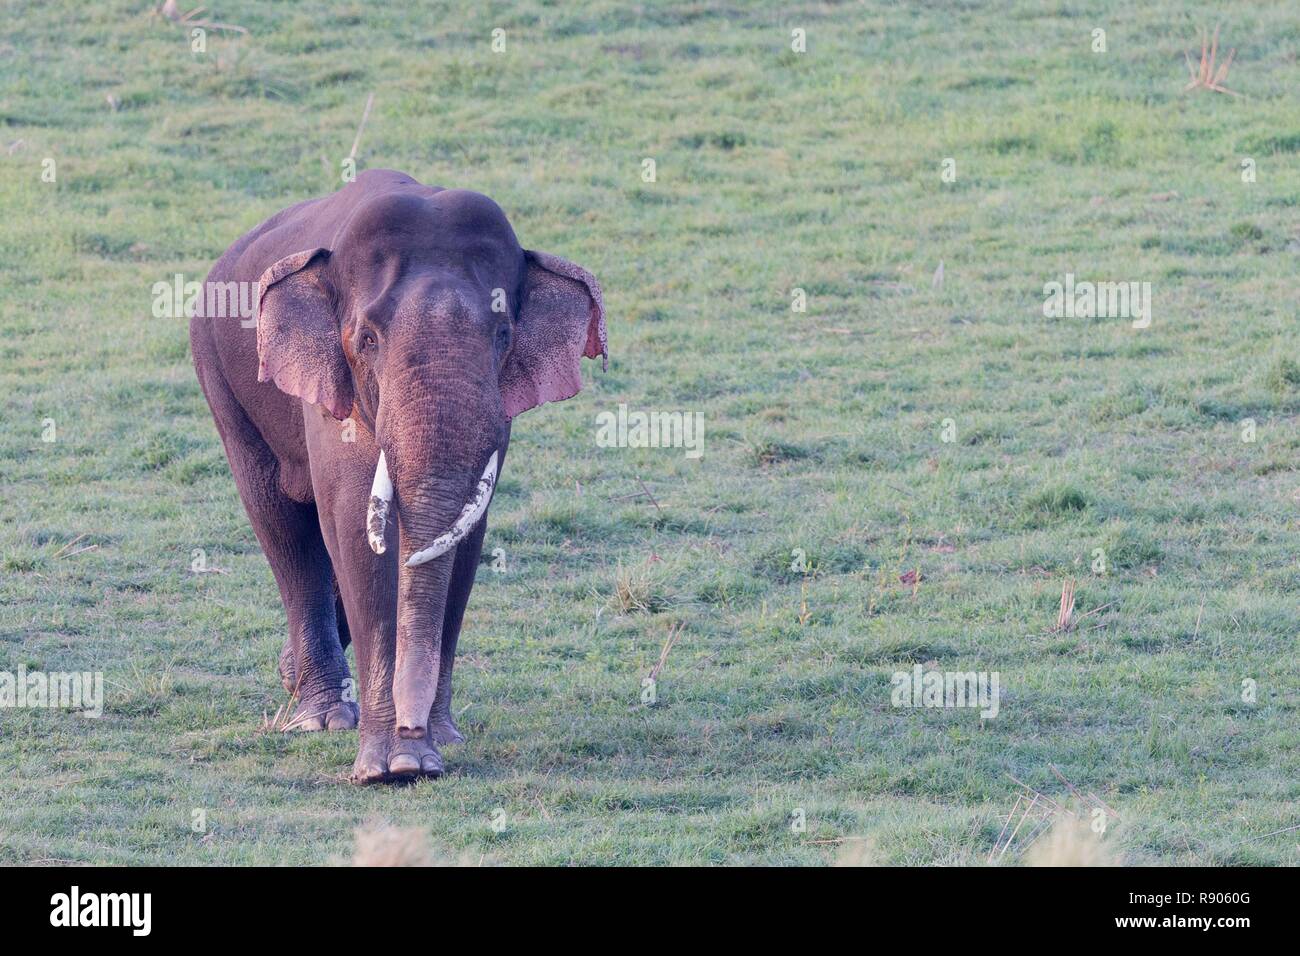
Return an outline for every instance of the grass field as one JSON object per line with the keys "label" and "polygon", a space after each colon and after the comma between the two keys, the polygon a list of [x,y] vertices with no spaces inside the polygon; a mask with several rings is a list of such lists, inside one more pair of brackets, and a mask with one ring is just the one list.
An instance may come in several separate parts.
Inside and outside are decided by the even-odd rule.
{"label": "grass field", "polygon": [[[350,858],[357,826],[417,828],[440,858],[478,863],[984,864],[1024,783],[1065,804],[1072,796],[1053,770],[1113,808],[1103,858],[1133,864],[1300,864],[1300,367],[1296,355],[1300,242],[1300,24],[1286,4],[1156,2],[836,4],[589,3],[379,5],[216,1],[208,14],[249,33],[208,32],[205,52],[144,2],[8,2],[0,37],[0,670],[104,671],[106,712],[99,721],[56,710],[0,709],[0,862],[315,864]],[[260,729],[284,699],[275,671],[285,620],[270,572],[247,522],[190,362],[186,320],[151,317],[153,283],[201,276],[236,237],[285,205],[334,190],[372,92],[356,162],[490,194],[508,213],[523,244],[584,263],[604,284],[612,362],[576,399],[519,418],[486,538],[506,570],[482,569],[462,637],[455,705],[469,742],[446,750],[448,776],[408,787],[349,787],[356,733],[285,735]],[[890,676],[914,666],[1000,673],[1001,712],[893,707]],[[705,453],[597,446],[595,416],[618,406],[704,414]],[[1064,277],[1151,282],[1153,319],[1043,317],[1044,284]],[[1184,52],[1221,18],[1235,96],[1184,88]],[[1054,631],[1063,585],[1077,583],[1075,625]],[[650,707],[641,686],[677,628]]]}

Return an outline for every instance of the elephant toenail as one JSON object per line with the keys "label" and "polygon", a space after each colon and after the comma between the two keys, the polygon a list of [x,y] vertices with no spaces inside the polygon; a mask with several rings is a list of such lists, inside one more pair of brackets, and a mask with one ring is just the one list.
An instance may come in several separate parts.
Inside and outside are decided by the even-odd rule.
{"label": "elephant toenail", "polygon": [[380,781],[386,776],[386,770],[382,765],[372,764],[365,764],[354,768],[350,776],[351,782],[358,784],[368,784]]}
{"label": "elephant toenail", "polygon": [[420,771],[420,762],[415,756],[408,754],[396,754],[391,757],[389,763],[389,771],[394,774],[405,775],[417,773]]}

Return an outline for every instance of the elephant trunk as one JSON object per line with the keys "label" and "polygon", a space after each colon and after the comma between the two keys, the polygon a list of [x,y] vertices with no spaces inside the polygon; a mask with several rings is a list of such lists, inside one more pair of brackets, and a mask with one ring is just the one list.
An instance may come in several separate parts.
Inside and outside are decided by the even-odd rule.
{"label": "elephant trunk", "polygon": [[[423,739],[439,681],[443,622],[457,545],[483,520],[496,483],[499,455],[494,449],[477,482],[472,484],[472,472],[437,476],[418,475],[408,478],[399,472],[396,491],[399,550],[396,645],[392,691],[398,732],[402,738]],[[375,479],[378,486],[386,464],[383,458]],[[371,496],[383,502],[383,494]]]}
{"label": "elephant trunk", "polygon": [[413,564],[411,558],[454,523],[464,504],[466,483],[447,479],[423,478],[399,484],[397,516],[399,535],[396,653],[392,688],[398,734],[403,738],[423,739],[438,684],[443,621],[454,558],[454,548],[446,549],[437,557]]}
{"label": "elephant trunk", "polygon": [[376,438],[382,450],[371,491],[367,533],[372,548],[383,547],[385,522],[396,515],[398,552],[396,641],[392,693],[398,734],[407,740],[424,738],[439,682],[444,619],[457,547],[484,518],[496,483],[504,419],[500,395],[490,371],[468,357],[442,356],[434,363],[422,351],[402,365],[388,369],[376,420]]}

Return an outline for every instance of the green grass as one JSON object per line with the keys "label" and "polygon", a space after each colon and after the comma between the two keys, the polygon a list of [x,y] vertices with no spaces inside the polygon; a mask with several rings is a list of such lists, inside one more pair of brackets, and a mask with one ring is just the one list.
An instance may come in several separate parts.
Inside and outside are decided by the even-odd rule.
{"label": "green grass", "polygon": [[[500,3],[472,15],[454,6],[217,3],[210,15],[249,28],[248,37],[209,33],[204,55],[143,3],[18,2],[5,11],[0,61],[0,669],[103,670],[109,683],[103,719],[37,710],[0,710],[0,862],[315,864],[349,856],[354,828],[375,821],[422,829],[446,857],[514,863],[825,863],[861,837],[881,863],[982,863],[1018,793],[1008,774],[1064,799],[1049,764],[1120,812],[1106,842],[1130,864],[1297,864],[1300,817],[1300,520],[1300,378],[1295,359],[1300,190],[1299,25],[1282,4],[966,3],[781,5]],[[202,274],[235,237],[286,205],[336,189],[368,93],[375,92],[358,162],[492,195],[525,243],[586,264],[604,284],[613,363],[578,398],[519,419],[485,547],[504,549],[505,573],[483,569],[467,617],[455,699],[469,743],[447,751],[448,777],[398,789],[347,786],[356,734],[275,735],[258,728],[283,699],[274,670],[285,624],[271,575],[247,523],[189,361],[186,322],[150,317],[152,283]],[[1003,691],[1000,716],[891,707],[889,675],[931,661],[944,670],[998,670]],[[705,453],[597,447],[595,415],[618,406],[705,413]],[[1043,285],[1069,272],[1090,280],[1151,281],[1155,320],[1043,318]],[[1221,16],[1236,58],[1228,84],[1248,98],[1181,91],[1198,28]],[[1062,582],[1077,579],[1080,627],[1052,634]],[[640,686],[675,623],[684,625],[647,707]],[[226,574],[190,572],[196,548]],[[808,53],[790,52],[790,28],[808,30]],[[1090,52],[1093,28],[1107,29],[1107,53]],[[507,30],[507,52],[490,52],[492,28]],[[1257,182],[1241,182],[1242,158],[1256,160]],[[792,289],[806,290],[807,312],[791,312]]]}

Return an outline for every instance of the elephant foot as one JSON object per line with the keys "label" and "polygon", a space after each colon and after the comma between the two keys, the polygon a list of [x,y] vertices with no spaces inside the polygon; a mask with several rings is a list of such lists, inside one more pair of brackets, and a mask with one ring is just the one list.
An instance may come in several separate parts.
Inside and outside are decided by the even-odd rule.
{"label": "elephant foot", "polygon": [[463,744],[465,739],[450,714],[442,715],[435,713],[430,716],[428,732],[430,738],[436,745],[443,746],[459,744]]}
{"label": "elephant foot", "polygon": [[359,722],[359,709],[357,704],[344,701],[339,701],[332,704],[319,705],[308,702],[301,703],[286,723],[283,729],[287,732],[339,731],[355,729]]}
{"label": "elephant foot", "polygon": [[352,783],[365,785],[394,780],[422,777],[439,778],[445,770],[442,758],[435,746],[428,739],[412,740],[399,738],[395,733],[364,736],[350,776]]}

